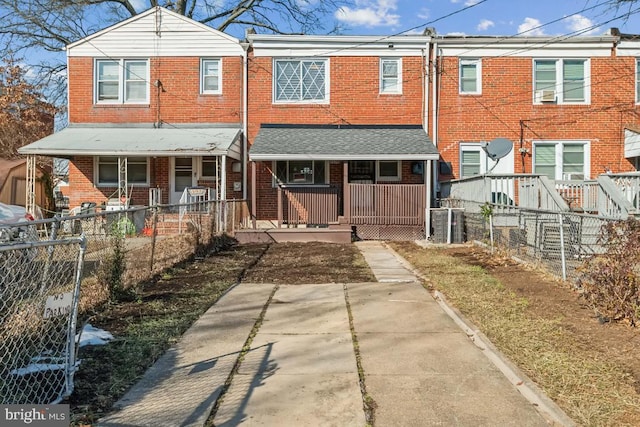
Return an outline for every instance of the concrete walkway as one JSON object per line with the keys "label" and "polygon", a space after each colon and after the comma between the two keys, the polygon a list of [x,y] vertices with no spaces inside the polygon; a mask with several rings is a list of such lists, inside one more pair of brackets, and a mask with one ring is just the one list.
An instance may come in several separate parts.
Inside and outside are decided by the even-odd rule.
{"label": "concrete walkway", "polygon": [[[159,360],[116,406],[117,411],[101,420],[101,426],[201,426],[215,407],[214,426],[258,425],[265,426],[363,426],[368,422],[363,393],[375,403],[373,424],[377,426],[522,426],[571,425],[571,421],[508,363],[502,360],[489,344],[477,345],[470,338],[478,339],[452,310],[436,301],[402,260],[381,242],[358,242],[358,246],[377,278],[378,283],[300,285],[296,286],[241,284],[229,292],[190,329],[176,347]],[[246,354],[238,359],[254,325],[257,331]],[[358,372],[357,353],[360,357],[362,372]]]}

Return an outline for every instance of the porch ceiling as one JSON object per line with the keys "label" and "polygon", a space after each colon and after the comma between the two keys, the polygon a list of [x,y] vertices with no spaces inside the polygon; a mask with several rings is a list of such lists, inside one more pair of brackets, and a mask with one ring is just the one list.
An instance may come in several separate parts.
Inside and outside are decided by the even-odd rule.
{"label": "porch ceiling", "polygon": [[162,157],[185,156],[214,156],[225,155],[237,160],[241,159],[240,149],[241,131],[238,127],[209,127],[197,128],[193,127],[177,128],[149,128],[137,127],[133,128],[115,127],[69,127],[19,149],[20,154],[64,157],[73,156],[157,156]]}
{"label": "porch ceiling", "polygon": [[249,158],[253,161],[284,160],[437,160],[439,156],[437,149],[421,126],[406,125],[396,126],[374,125],[370,126],[360,125],[337,126],[295,125],[263,125],[249,151]]}

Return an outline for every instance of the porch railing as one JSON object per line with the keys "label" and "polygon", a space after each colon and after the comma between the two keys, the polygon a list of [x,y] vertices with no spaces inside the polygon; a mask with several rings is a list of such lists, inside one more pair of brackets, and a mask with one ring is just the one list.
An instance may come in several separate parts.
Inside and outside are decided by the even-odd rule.
{"label": "porch railing", "polygon": [[321,225],[336,224],[338,221],[341,197],[341,189],[337,186],[292,186],[280,185],[278,188],[278,220],[279,224],[296,225]]}
{"label": "porch railing", "polygon": [[156,206],[162,204],[162,188],[149,188],[149,205],[147,206]]}
{"label": "porch railing", "polygon": [[186,187],[184,190],[179,202],[179,233],[181,230],[184,216],[188,213],[209,213],[210,204],[205,202],[211,201],[211,188],[205,187]]}
{"label": "porch railing", "polygon": [[492,204],[496,213],[509,213],[516,207],[531,209],[538,209],[557,212],[578,211],[597,214],[602,217],[624,219],[632,215],[639,215],[640,197],[640,173],[601,175],[596,179],[584,181],[572,180],[553,181],[542,175],[525,174],[481,175],[441,183],[441,193],[445,204],[450,207],[464,207],[473,212],[478,211],[483,204],[488,202]]}
{"label": "porch railing", "polygon": [[[509,213],[517,207],[558,211],[569,211],[569,205],[556,190],[552,181],[545,176],[529,174],[507,174],[495,175],[480,175],[441,183],[441,197],[447,200],[447,204],[451,207],[463,207],[478,211],[481,205],[488,202],[492,204],[496,213]],[[469,206],[464,205],[469,202]]]}
{"label": "porch railing", "polygon": [[425,219],[426,195],[426,189],[424,184],[348,184],[349,192],[348,210],[345,215],[351,224],[357,225],[361,224],[374,225],[404,225],[419,226],[424,225]]}

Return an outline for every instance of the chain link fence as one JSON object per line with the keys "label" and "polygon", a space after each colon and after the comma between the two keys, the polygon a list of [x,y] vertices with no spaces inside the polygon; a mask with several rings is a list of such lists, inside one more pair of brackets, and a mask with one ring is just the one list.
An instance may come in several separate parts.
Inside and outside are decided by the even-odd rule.
{"label": "chain link fence", "polygon": [[75,345],[76,323],[85,244],[85,239],[77,238],[0,245],[0,400],[2,404],[57,403],[73,392],[73,376],[77,368]]}
{"label": "chain link fence", "polygon": [[542,266],[551,273],[566,280],[574,280],[578,278],[578,269],[586,259],[604,252],[604,248],[599,241],[602,226],[613,220],[600,217],[572,212],[554,212],[513,208],[510,213],[485,215],[475,212],[464,212],[464,226],[467,240],[485,242],[492,250],[496,249],[505,250],[511,255],[524,262]]}
{"label": "chain link fence", "polygon": [[193,257],[205,256],[228,242],[225,236],[250,223],[246,201],[212,201],[180,205],[169,205],[109,211],[100,209],[92,203],[76,210],[71,214],[30,223],[27,228],[33,231],[13,242],[0,244],[0,401],[4,404],[47,404],[59,402],[73,392],[73,377],[78,364],[76,357],[76,336],[80,329],[77,325],[90,313],[110,299],[109,281],[104,275],[113,261],[115,252],[120,250],[125,254],[122,283],[126,289],[152,278],[166,269]]}

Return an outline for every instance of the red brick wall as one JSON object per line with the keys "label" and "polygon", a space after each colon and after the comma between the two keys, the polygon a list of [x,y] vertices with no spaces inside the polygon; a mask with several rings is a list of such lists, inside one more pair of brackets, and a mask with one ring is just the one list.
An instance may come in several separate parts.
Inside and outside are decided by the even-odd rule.
{"label": "red brick wall", "polygon": [[240,123],[242,118],[242,57],[222,57],[222,95],[200,95],[200,58],[194,57],[150,58],[150,82],[161,81],[164,91],[157,89],[153,84],[149,85],[150,104],[146,105],[126,104],[94,104],[94,59],[90,57],[70,57],[68,66],[69,78],[69,123],[155,123],[158,118],[170,124],[193,123]]}
{"label": "red brick wall", "polygon": [[623,128],[625,124],[637,123],[635,100],[635,58],[623,57],[591,58],[591,103],[587,105],[560,105],[552,104],[534,105],[532,79],[534,58],[499,57],[482,59],[482,95],[458,95],[458,58],[446,57],[443,62],[441,77],[440,107],[438,134],[438,148],[443,160],[451,162],[455,177],[459,174],[459,142],[490,141],[497,137],[505,137],[514,142],[515,150],[519,148],[522,129],[523,147],[530,151],[524,158],[524,171],[521,156],[516,150],[514,162],[515,172],[532,173],[532,140],[590,140],[591,154],[591,176],[595,177],[607,167],[614,171],[627,171],[632,169],[632,164],[623,158],[624,143]]}
{"label": "red brick wall", "polygon": [[[291,124],[372,124],[376,125],[391,124],[397,125],[404,124],[418,125],[422,124],[423,108],[423,88],[424,84],[422,58],[418,57],[406,57],[402,59],[403,71],[403,86],[401,95],[383,95],[379,93],[379,57],[330,57],[329,62],[330,89],[329,98],[330,104],[273,104],[273,57],[250,57],[249,65],[248,134],[249,146],[254,140],[262,123]],[[277,215],[277,192],[272,186],[271,176],[267,168],[271,169],[271,163],[258,163],[257,176],[257,219],[275,219]],[[342,184],[342,164],[330,165],[331,183]],[[415,182],[417,176],[410,173],[410,162],[405,162],[402,175],[404,183]]]}

